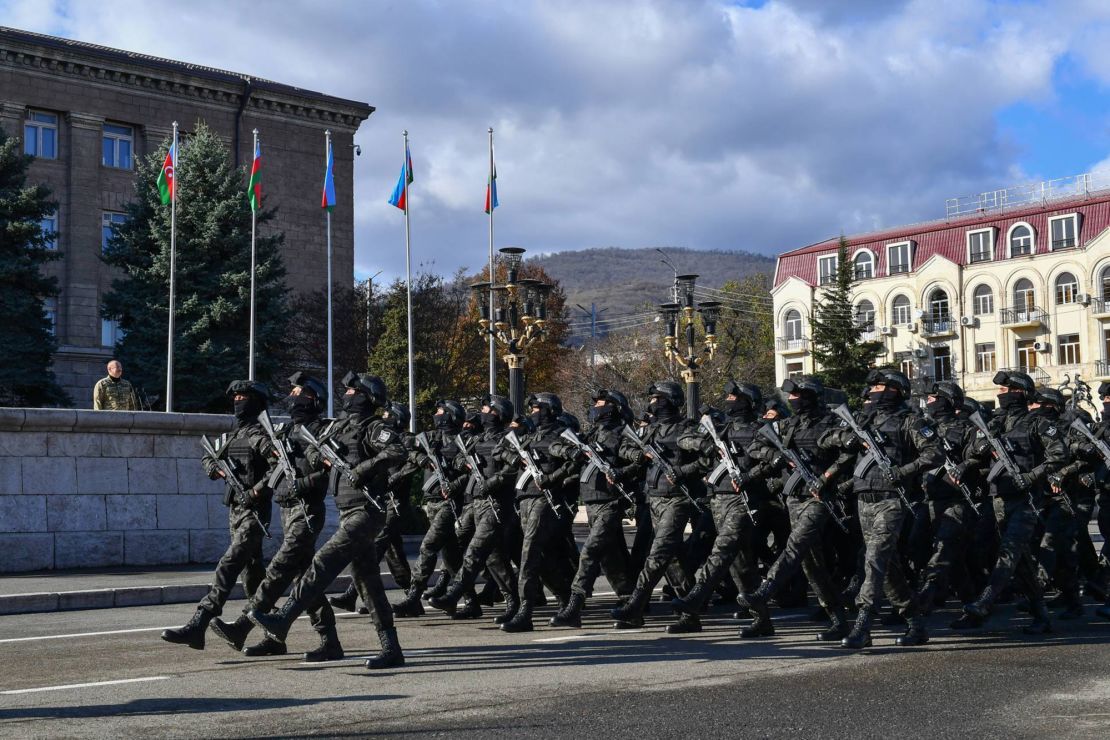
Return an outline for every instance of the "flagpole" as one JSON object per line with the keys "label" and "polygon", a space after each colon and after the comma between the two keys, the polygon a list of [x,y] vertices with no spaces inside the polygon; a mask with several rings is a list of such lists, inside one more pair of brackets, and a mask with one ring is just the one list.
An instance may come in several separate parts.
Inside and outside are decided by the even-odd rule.
{"label": "flagpole", "polygon": [[175,120],[172,125],[172,142],[171,146],[173,175],[170,185],[171,224],[170,245],[168,324],[166,387],[166,412],[173,412],[174,335],[175,325],[175,301],[176,221],[178,138],[178,124]]}
{"label": "flagpole", "polygon": [[[256,235],[256,209],[259,204],[252,201],[251,240],[250,287],[250,312],[249,335],[249,358],[248,379],[252,381],[255,379],[255,315]],[[252,164],[252,170],[254,165],[254,156],[258,150],[258,131],[256,127],[253,131]],[[253,197],[253,192],[247,194],[249,199]]]}
{"label": "flagpole", "polygon": [[404,203],[406,278],[407,308],[408,368],[408,397],[410,416],[410,433],[417,433],[417,423],[415,403],[414,341],[413,315],[411,281],[410,215],[408,185],[409,172],[408,131],[402,131],[404,142],[404,166],[406,171],[403,173]]}
{"label": "flagpole", "polygon": [[[488,188],[489,206],[489,280],[490,284],[489,299],[489,316],[493,317],[495,313],[493,285],[495,281],[494,268],[494,168],[493,130],[490,126],[488,130],[489,140],[489,153],[490,167]],[[489,367],[489,393],[492,395],[496,393],[496,348],[494,335],[490,333],[488,339]]]}
{"label": "flagpole", "polygon": [[[328,406],[327,413],[329,418],[334,418],[334,399],[333,340],[332,287],[332,248],[331,225],[331,209],[326,207],[327,268],[327,367],[328,389]],[[326,162],[330,160],[332,155],[330,130],[325,130],[325,154]]]}

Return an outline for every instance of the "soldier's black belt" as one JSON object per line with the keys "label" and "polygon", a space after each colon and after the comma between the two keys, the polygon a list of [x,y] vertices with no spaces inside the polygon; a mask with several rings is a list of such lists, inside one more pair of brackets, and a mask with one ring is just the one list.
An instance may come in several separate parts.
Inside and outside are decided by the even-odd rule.
{"label": "soldier's black belt", "polygon": [[899,493],[895,491],[866,491],[858,493],[858,500],[863,503],[873,504],[892,499],[899,500]]}

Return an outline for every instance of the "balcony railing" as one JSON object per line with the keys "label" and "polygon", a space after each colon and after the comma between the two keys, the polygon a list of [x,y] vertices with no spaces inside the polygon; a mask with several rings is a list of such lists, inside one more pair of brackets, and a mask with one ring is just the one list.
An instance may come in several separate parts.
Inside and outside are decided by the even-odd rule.
{"label": "balcony railing", "polygon": [[989,250],[981,250],[977,251],[971,251],[970,258],[971,263],[990,261],[992,257],[992,252]]}
{"label": "balcony railing", "polygon": [[1000,321],[1002,325],[1032,325],[1045,323],[1046,317],[1046,312],[1038,307],[1032,306],[1030,307],[1010,307],[1001,309],[1000,314]]}
{"label": "balcony railing", "polygon": [[1020,366],[1001,368],[1004,371],[1016,371],[1024,373],[1030,376],[1036,384],[1041,385],[1047,384],[1051,381],[1051,377],[1046,371],[1039,367],[1032,367]]}
{"label": "balcony railing", "polygon": [[1090,305],[1093,314],[1099,315],[1100,314],[1110,314],[1110,301],[1105,298],[1091,297],[1091,301]]}
{"label": "balcony railing", "polygon": [[810,339],[804,337],[796,338],[791,338],[781,337],[776,339],[776,349],[780,352],[803,352],[808,351]]}
{"label": "balcony railing", "polygon": [[935,335],[951,333],[955,331],[955,324],[951,316],[947,314],[928,314],[922,318],[922,331],[924,335]]}
{"label": "balcony railing", "polygon": [[888,270],[888,275],[903,274],[910,272],[909,264],[890,264]]}
{"label": "balcony railing", "polygon": [[1104,360],[1097,360],[1095,363],[1095,377],[1103,378],[1110,377],[1110,361]]}
{"label": "balcony railing", "polygon": [[1053,239],[1051,245],[1052,251],[1057,251],[1075,248],[1077,246],[1075,238],[1064,238],[1060,239]]}

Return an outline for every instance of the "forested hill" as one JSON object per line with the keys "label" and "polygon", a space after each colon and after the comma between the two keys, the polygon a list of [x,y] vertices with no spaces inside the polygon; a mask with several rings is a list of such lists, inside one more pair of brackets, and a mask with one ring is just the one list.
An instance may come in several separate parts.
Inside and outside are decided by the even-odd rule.
{"label": "forested hill", "polygon": [[[567,306],[574,321],[583,317],[576,304],[589,308],[594,301],[600,309],[609,309],[600,316],[617,317],[641,312],[669,300],[674,272],[661,261],[662,255],[653,248],[634,249],[599,248],[586,250],[558,252],[534,258],[552,277],[558,279],[567,293]],[[704,251],[676,248],[665,248],[667,255],[680,273],[695,273],[699,275],[698,284],[719,289],[725,282],[756,273],[772,274],[774,267],[774,258],[741,251]]]}

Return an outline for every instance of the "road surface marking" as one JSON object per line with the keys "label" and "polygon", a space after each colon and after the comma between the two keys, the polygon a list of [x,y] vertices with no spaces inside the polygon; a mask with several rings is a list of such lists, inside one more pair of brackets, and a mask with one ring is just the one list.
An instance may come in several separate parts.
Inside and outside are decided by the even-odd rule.
{"label": "road surface marking", "polygon": [[[176,628],[181,625],[169,625],[171,626],[125,629],[82,633],[78,633],[47,635],[15,638],[6,638],[0,639],[0,644],[32,641],[100,636],[159,631]],[[297,618],[297,621],[309,618],[307,614]]]}
{"label": "road surface marking", "polygon": [[12,695],[32,693],[86,688],[93,687],[168,680],[170,676],[155,676],[153,677],[112,680],[97,682],[62,685],[35,688],[0,691],[0,695]]}
{"label": "road surface marking", "polygon": [[550,643],[565,642],[577,640],[587,639],[604,636],[608,634],[616,634],[611,632],[609,633],[592,633],[568,635],[556,637],[538,639],[532,640],[536,643]]}

